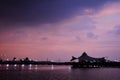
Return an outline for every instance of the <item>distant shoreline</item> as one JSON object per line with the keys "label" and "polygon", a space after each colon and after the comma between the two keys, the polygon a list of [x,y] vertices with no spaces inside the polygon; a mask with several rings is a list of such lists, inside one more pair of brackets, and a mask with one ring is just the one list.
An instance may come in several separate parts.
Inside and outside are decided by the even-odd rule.
{"label": "distant shoreline", "polygon": [[43,61],[3,61],[5,62],[0,62],[1,65],[4,64],[2,65],[6,64],[13,65],[15,64],[20,65],[24,64],[25,65],[31,65],[29,64],[36,65],[71,65],[73,69],[74,68],[94,68],[107,67],[112,67],[117,68],[115,67],[120,68],[120,62],[111,62],[97,63],[86,63],[72,62],[57,62]]}

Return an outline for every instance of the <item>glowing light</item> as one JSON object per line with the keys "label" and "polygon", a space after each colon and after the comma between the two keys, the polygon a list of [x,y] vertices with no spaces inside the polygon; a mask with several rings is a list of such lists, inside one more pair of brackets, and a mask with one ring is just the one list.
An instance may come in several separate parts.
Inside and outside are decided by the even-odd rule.
{"label": "glowing light", "polygon": [[22,66],[23,69],[25,65],[24,64],[20,65]]}
{"label": "glowing light", "polygon": [[9,67],[9,64],[6,64],[6,67]]}
{"label": "glowing light", "polygon": [[9,68],[9,64],[6,64],[6,70],[10,69]]}
{"label": "glowing light", "polygon": [[51,64],[51,69],[54,70],[54,66],[52,65]]}
{"label": "glowing light", "polygon": [[69,66],[68,69],[71,70],[71,66]]}
{"label": "glowing light", "polygon": [[9,61],[8,57],[6,60]]}
{"label": "glowing light", "polygon": [[21,66],[23,70],[25,66],[25,65],[23,63]]}
{"label": "glowing light", "polygon": [[28,59],[31,61],[32,61],[32,59]]}
{"label": "glowing light", "polygon": [[32,68],[32,64],[29,65],[29,70],[33,69]]}
{"label": "glowing light", "polygon": [[14,67],[18,66],[16,65],[18,64],[14,64]]}

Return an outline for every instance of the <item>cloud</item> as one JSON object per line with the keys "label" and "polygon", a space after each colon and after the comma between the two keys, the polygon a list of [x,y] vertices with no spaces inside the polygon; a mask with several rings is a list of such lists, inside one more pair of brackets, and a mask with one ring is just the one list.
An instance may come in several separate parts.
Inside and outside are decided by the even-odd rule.
{"label": "cloud", "polygon": [[113,32],[115,33],[115,34],[120,36],[120,25],[118,26],[116,26]]}
{"label": "cloud", "polygon": [[[6,49],[6,55],[9,56],[15,55],[16,56],[33,56],[37,55],[38,59],[44,58],[46,57],[40,57],[43,55],[47,57],[48,54],[57,55],[53,57],[57,58],[56,57],[56,56],[60,57],[65,57],[67,56],[66,55],[61,56],[61,54],[68,54],[67,57],[75,54],[79,55],[82,51],[86,51],[91,53],[92,54],[102,55],[103,54],[107,54],[106,51],[112,53],[111,51],[115,51],[116,49],[119,53],[119,37],[120,31],[119,24],[118,26],[120,19],[119,12],[119,3],[116,5],[112,3],[118,1],[116,0],[64,0],[23,0],[8,0],[10,1],[5,0],[7,1],[2,1],[0,4],[0,35],[0,46]],[[111,34],[106,32],[110,31],[111,29]],[[117,28],[113,26],[118,25]],[[50,56],[48,57],[52,57],[54,56]]]}
{"label": "cloud", "polygon": [[120,25],[118,25],[114,27],[114,29],[108,32],[110,35],[114,35],[116,38],[116,36],[120,36]]}
{"label": "cloud", "polygon": [[88,34],[87,32],[87,37],[93,39],[97,39],[98,37],[98,36],[91,32],[89,32]]}
{"label": "cloud", "polygon": [[107,2],[112,1],[116,1],[114,0],[102,0],[98,1],[94,0],[62,0],[30,0],[15,0],[9,1],[11,0],[4,0],[6,1],[1,1],[0,6],[0,20],[1,30],[14,28],[18,27],[17,28],[21,25],[21,26],[25,25],[29,26],[38,24],[53,23],[59,22],[59,21],[68,19],[77,15],[84,15],[91,14],[95,13],[100,10],[103,5]]}

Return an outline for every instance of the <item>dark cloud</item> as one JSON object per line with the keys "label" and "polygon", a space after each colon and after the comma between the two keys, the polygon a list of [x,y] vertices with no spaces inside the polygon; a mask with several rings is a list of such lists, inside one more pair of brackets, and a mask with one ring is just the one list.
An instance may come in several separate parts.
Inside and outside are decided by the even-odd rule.
{"label": "dark cloud", "polygon": [[104,3],[111,1],[118,1],[116,0],[85,0],[3,0],[1,1],[0,2],[0,22],[1,30],[4,29],[10,29],[17,25],[31,25],[38,24],[49,23],[53,23],[66,19],[68,19],[76,15],[77,14],[82,15],[86,14],[90,14],[92,13],[87,13],[83,10],[86,8],[90,8],[89,9],[93,10],[93,12],[95,12],[101,8]]}

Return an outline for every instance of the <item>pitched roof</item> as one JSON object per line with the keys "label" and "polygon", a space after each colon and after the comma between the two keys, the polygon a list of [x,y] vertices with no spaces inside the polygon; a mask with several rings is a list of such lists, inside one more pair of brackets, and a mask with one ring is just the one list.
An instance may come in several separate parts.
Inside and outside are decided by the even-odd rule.
{"label": "pitched roof", "polygon": [[105,59],[103,58],[95,58],[88,56],[86,52],[82,52],[84,53],[79,57],[78,56],[79,61],[84,61],[82,60],[87,61],[101,61]]}

